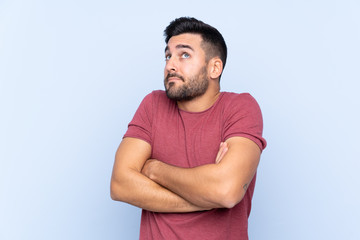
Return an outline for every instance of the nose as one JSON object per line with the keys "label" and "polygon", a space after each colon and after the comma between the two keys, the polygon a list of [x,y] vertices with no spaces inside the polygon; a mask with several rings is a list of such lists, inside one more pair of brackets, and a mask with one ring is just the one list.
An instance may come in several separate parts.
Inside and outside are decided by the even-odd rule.
{"label": "nose", "polygon": [[171,72],[176,72],[177,70],[177,66],[176,59],[173,57],[171,58],[170,59],[166,61],[165,70],[165,71],[170,73]]}

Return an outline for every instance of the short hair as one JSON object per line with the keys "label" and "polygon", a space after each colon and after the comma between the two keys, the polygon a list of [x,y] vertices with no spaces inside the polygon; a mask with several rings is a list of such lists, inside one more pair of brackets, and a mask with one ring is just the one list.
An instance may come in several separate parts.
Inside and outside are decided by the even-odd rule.
{"label": "short hair", "polygon": [[[202,44],[204,51],[205,51],[207,60],[208,60],[216,56],[220,58],[223,64],[223,68],[225,67],[227,55],[227,47],[224,39],[220,32],[215,28],[201,21],[191,17],[181,17],[174,20],[168,25],[164,31],[165,41],[167,45],[171,37],[179,35],[185,33],[191,33],[200,34],[202,38],[204,44]],[[203,46],[207,44],[209,46]]]}

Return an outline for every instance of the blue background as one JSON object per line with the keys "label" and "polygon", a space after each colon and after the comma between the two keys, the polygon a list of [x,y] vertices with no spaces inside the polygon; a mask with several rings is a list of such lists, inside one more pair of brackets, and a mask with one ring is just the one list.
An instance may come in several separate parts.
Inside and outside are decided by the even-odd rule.
{"label": "blue background", "polygon": [[249,92],[260,102],[264,118],[264,135],[268,142],[260,163],[250,222],[250,239],[302,240],[307,239],[360,239],[359,227],[360,207],[359,147],[360,97],[360,2],[355,0],[251,1],[123,1],[108,0],[100,1],[70,0],[56,1],[34,0],[0,0],[0,239],[138,239],[140,210],[127,204],[111,201],[109,187],[114,155],[129,122],[143,97],[153,89],[163,89],[164,43],[163,30],[175,17],[194,16],[218,28],[227,41],[229,53],[228,61],[221,83],[222,91]]}

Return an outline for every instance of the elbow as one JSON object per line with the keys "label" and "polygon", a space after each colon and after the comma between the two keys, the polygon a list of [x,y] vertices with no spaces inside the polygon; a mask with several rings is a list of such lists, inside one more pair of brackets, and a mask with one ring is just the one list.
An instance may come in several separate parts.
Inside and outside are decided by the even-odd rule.
{"label": "elbow", "polygon": [[113,180],[111,181],[110,190],[110,196],[112,200],[117,201],[122,201],[121,187],[119,183]]}
{"label": "elbow", "polygon": [[110,196],[112,200],[116,201],[120,201],[120,199],[117,195],[112,189],[112,187],[110,191]]}
{"label": "elbow", "polygon": [[116,176],[112,176],[110,184],[110,196],[112,200],[117,201],[125,202],[129,203],[129,201],[133,200],[133,195],[134,190],[133,177],[135,175],[123,174],[117,174]]}
{"label": "elbow", "polygon": [[224,197],[221,202],[221,206],[224,208],[228,208],[229,209],[234,207],[242,200],[243,196],[239,197],[237,196],[227,195],[229,196],[224,196]]}
{"label": "elbow", "polygon": [[222,190],[218,197],[218,204],[223,208],[228,208],[228,209],[232,208],[238,204],[243,198],[245,193],[241,188],[240,190],[237,188],[226,188]]}
{"label": "elbow", "polygon": [[119,199],[118,195],[117,195],[113,185],[113,183],[111,183],[110,190],[110,195],[111,199],[115,201],[119,201]]}
{"label": "elbow", "polygon": [[229,197],[225,198],[224,198],[221,203],[221,205],[223,208],[227,208],[229,209],[235,207],[241,200],[241,199]]}

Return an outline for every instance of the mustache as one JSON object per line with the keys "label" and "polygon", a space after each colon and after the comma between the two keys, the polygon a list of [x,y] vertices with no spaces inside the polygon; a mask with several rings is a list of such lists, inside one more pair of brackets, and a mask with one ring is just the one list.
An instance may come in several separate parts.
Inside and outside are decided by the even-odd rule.
{"label": "mustache", "polygon": [[174,77],[176,77],[180,79],[184,82],[184,78],[180,75],[176,73],[169,73],[166,77],[165,79],[166,81],[167,82],[169,78]]}

